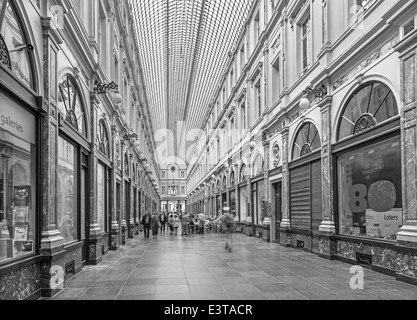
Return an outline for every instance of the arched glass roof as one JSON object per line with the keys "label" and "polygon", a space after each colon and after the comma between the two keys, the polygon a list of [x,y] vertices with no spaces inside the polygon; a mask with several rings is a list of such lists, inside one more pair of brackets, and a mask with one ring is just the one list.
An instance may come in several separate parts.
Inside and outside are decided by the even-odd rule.
{"label": "arched glass roof", "polygon": [[[201,129],[208,108],[218,86],[228,59],[228,53],[234,48],[247,19],[253,0],[130,0],[137,37],[139,52],[142,62],[146,89],[154,130],[169,129],[177,137],[177,122],[184,122],[184,130]],[[168,151],[169,155],[176,154],[178,140],[168,144],[174,149]]]}

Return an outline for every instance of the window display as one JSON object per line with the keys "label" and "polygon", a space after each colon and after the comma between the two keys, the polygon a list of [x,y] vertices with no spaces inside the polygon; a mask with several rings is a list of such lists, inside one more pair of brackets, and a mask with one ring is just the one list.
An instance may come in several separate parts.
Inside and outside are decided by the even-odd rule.
{"label": "window display", "polygon": [[338,157],[338,165],[340,220],[340,234],[395,240],[403,222],[402,201],[401,166],[401,147],[400,138],[398,137],[350,152]]}
{"label": "window display", "polygon": [[0,93],[0,151],[1,155],[0,160],[0,263],[22,257],[35,251],[36,224],[36,140],[35,117],[23,109],[13,101]]}
{"label": "window display", "polygon": [[98,223],[102,232],[106,232],[105,227],[106,205],[107,202],[106,197],[106,168],[103,166],[99,164],[98,166],[97,183],[97,199],[98,219]]}
{"label": "window display", "polygon": [[77,205],[77,164],[76,149],[72,144],[60,137],[59,136],[58,143],[58,210],[57,214],[58,216],[58,229],[65,240],[65,243],[69,243],[78,240],[78,232],[77,228],[78,224]]}
{"label": "window display", "polygon": [[244,187],[239,190],[240,208],[239,213],[240,211],[240,220],[241,222],[245,222],[247,217],[247,212],[248,198],[247,187]]}

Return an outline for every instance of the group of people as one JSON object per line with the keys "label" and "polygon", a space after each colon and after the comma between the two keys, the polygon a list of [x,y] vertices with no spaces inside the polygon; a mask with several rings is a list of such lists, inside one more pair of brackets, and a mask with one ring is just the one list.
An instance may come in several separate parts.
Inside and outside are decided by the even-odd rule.
{"label": "group of people", "polygon": [[221,215],[215,219],[206,219],[205,214],[192,215],[185,213],[181,214],[173,213],[168,214],[164,213],[159,214],[155,213],[151,214],[148,212],[143,216],[141,222],[144,231],[145,239],[149,239],[151,231],[152,233],[153,239],[157,239],[160,230],[161,234],[166,234],[168,227],[171,235],[178,236],[178,232],[180,227],[182,232],[181,236],[187,236],[193,233],[204,234],[204,229],[208,228],[217,232],[226,234],[226,244],[225,249],[231,251],[232,249],[231,236],[235,228],[235,218],[231,215],[230,208],[224,207]]}

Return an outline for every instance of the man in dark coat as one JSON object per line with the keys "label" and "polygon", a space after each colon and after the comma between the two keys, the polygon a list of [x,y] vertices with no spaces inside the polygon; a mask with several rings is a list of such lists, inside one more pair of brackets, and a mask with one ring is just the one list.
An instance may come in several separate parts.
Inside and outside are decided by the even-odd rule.
{"label": "man in dark coat", "polygon": [[151,223],[151,216],[148,211],[142,218],[142,220],[141,222],[144,227],[144,229],[145,239],[149,239],[150,235]]}

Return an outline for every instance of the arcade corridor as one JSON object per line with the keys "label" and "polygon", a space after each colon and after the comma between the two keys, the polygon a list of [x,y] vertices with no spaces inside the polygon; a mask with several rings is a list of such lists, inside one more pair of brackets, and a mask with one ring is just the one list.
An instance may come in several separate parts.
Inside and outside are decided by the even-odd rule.
{"label": "arcade corridor", "polygon": [[99,266],[89,266],[67,282],[66,289],[52,299],[57,300],[240,300],[360,300],[417,300],[417,287],[397,281],[393,278],[365,269],[364,290],[352,290],[349,284],[352,276],[349,265],[340,262],[323,260],[316,255],[283,247],[275,243],[270,243],[238,234],[234,235],[232,254],[224,250],[224,235],[210,234],[187,237],[167,236],[157,240],[145,240],[141,237],[130,242],[118,251],[109,253]]}

